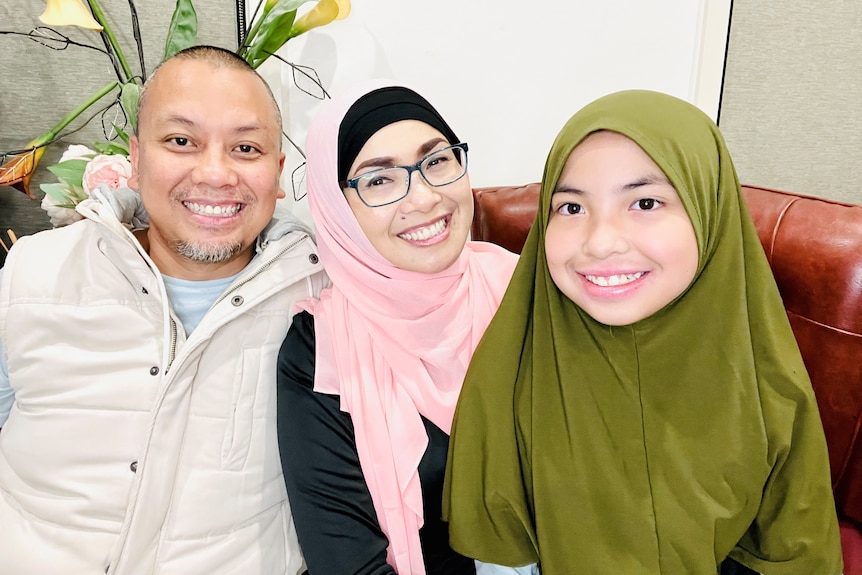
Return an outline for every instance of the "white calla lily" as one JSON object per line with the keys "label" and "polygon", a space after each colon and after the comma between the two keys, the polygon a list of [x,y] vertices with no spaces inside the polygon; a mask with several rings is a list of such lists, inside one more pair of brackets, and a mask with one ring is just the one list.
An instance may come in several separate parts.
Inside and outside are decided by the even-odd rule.
{"label": "white calla lily", "polygon": [[94,19],[92,14],[89,9],[82,0],[47,0],[46,10],[38,17],[42,22],[50,26],[64,26],[71,25],[96,31],[100,31],[104,28]]}

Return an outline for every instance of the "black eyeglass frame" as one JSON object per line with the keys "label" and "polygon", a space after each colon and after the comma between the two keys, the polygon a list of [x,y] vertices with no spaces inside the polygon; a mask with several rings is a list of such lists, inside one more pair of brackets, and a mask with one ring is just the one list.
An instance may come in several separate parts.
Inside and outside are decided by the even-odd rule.
{"label": "black eyeglass frame", "polygon": [[[463,178],[467,171],[467,154],[469,147],[466,142],[461,142],[434,151],[420,159],[417,163],[407,166],[392,166],[368,172],[347,180],[342,180],[338,182],[341,188],[353,188],[364,205],[371,208],[380,207],[393,204],[405,198],[409,193],[412,173],[418,171],[426,184],[432,187],[442,187],[453,183]],[[396,199],[380,204],[370,205],[362,196],[357,185],[359,180],[365,178],[369,175],[381,170],[394,169],[395,167],[407,170],[407,179],[404,194]],[[444,151],[457,148],[463,150],[463,170],[462,174],[453,180],[442,184],[434,184],[429,182],[421,168],[422,164],[431,157]]]}

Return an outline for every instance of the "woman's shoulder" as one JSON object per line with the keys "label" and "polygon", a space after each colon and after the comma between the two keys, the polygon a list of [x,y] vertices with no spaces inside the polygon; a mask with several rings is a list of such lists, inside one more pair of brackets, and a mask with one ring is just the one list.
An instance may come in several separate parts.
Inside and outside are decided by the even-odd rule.
{"label": "woman's shoulder", "polygon": [[293,316],[291,327],[288,333],[289,335],[291,331],[294,331],[306,338],[310,339],[313,347],[314,335],[314,318],[312,314],[307,311],[301,311]]}
{"label": "woman's shoulder", "polygon": [[313,388],[315,365],[315,336],[314,317],[306,311],[302,311],[294,316],[290,327],[281,346],[278,357],[278,374],[279,384],[290,383],[306,387]]}

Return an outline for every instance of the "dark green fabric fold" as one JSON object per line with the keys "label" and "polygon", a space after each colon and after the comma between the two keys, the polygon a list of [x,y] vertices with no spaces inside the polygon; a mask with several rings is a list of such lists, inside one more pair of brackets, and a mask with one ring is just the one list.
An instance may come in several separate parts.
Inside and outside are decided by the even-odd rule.
{"label": "dark green fabric fold", "polygon": [[[713,574],[727,555],[765,575],[840,574],[840,548],[825,441],[813,392],[766,258],[745,205],[729,152],[716,125],[696,107],[670,96],[648,91],[627,91],[605,96],[581,110],[567,123],[552,146],[545,168],[537,217],[504,300],[474,356],[461,395],[452,432],[444,504],[454,550],[493,563],[516,565],[539,561],[543,575],[610,574]],[[571,150],[591,133],[603,130],[618,132],[635,141],[663,171],[680,195],[698,240],[699,265],[693,283],[677,299],[649,318],[628,326],[612,327],[596,322],[557,289],[550,277],[543,249],[552,193]]]}

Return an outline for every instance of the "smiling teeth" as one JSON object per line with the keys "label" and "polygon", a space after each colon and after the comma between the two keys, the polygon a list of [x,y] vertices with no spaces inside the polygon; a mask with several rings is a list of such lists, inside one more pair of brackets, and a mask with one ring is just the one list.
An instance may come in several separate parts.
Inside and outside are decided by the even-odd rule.
{"label": "smiling teeth", "polygon": [[189,202],[184,202],[184,205],[191,211],[197,214],[204,215],[226,217],[234,215],[241,209],[241,204],[235,204],[227,206],[200,204]]}
{"label": "smiling teeth", "polygon": [[645,272],[639,272],[632,274],[625,274],[606,276],[601,276],[585,275],[586,279],[592,283],[603,287],[623,285],[634,281],[643,276]]}
{"label": "smiling teeth", "polygon": [[446,220],[444,218],[437,221],[435,224],[409,233],[399,234],[401,238],[412,241],[424,241],[440,234],[446,229]]}

